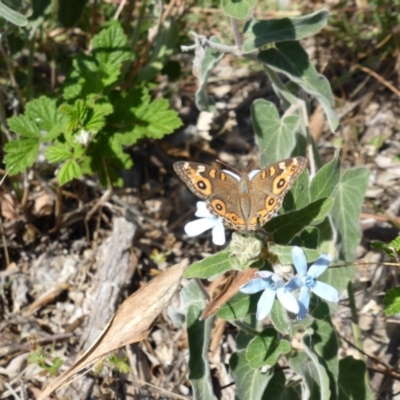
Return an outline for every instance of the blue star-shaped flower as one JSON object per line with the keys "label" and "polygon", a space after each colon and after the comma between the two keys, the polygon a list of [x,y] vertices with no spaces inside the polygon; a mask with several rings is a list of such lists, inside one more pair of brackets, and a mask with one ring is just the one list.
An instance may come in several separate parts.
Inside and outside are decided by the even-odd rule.
{"label": "blue star-shaped flower", "polygon": [[184,229],[186,233],[189,237],[197,236],[209,229],[212,229],[212,240],[214,244],[219,245],[224,245],[226,240],[225,235],[225,229],[221,219],[214,216],[207,210],[205,202],[197,202],[197,210],[195,216],[201,218],[190,222],[185,225]]}
{"label": "blue star-shaped flower", "polygon": [[307,315],[310,301],[310,291],[325,300],[333,302],[339,302],[339,293],[335,288],[328,284],[316,280],[328,267],[331,261],[331,257],[328,254],[324,253],[313,263],[307,271],[307,260],[304,252],[300,247],[294,246],[292,249],[292,257],[294,266],[297,272],[297,275],[291,278],[287,285],[290,290],[294,290],[300,288],[299,300],[299,311],[297,317],[300,321],[302,319]]}
{"label": "blue star-shaped flower", "polygon": [[276,296],[284,308],[293,313],[297,314],[299,311],[299,305],[293,294],[287,288],[284,281],[277,275],[269,271],[260,271],[256,274],[261,278],[256,278],[249,281],[239,289],[242,293],[251,294],[264,290],[257,304],[257,313],[256,318],[260,320],[264,319],[271,311]]}

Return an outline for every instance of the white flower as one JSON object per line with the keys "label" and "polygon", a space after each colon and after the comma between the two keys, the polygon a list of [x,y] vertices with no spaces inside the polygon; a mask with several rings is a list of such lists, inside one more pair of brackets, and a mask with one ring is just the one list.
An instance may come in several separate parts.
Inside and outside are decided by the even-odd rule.
{"label": "white flower", "polygon": [[220,246],[224,245],[226,240],[225,235],[225,229],[221,219],[214,216],[207,210],[205,202],[197,202],[197,210],[195,216],[201,218],[190,222],[185,225],[184,229],[186,233],[189,237],[197,236],[209,229],[212,229],[212,239],[213,243]]}

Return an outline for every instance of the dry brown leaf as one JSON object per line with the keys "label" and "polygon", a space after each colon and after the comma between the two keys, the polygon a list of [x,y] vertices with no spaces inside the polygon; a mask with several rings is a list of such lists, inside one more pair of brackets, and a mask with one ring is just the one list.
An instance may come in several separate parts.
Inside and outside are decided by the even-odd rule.
{"label": "dry brown leaf", "polygon": [[229,275],[228,279],[220,293],[213,298],[206,307],[200,317],[201,320],[204,319],[213,314],[223,305],[229,300],[238,292],[239,288],[250,280],[258,270],[254,268],[249,268],[244,271],[237,272],[235,275]]}
{"label": "dry brown leaf", "polygon": [[41,400],[45,399],[63,384],[73,375],[83,368],[87,367],[94,362],[108,353],[126,345],[134,343],[142,340],[150,333],[151,327],[154,321],[169,303],[171,298],[177,289],[182,276],[188,265],[188,260],[186,259],[170,268],[133,294],[123,302],[113,317],[96,342],[77,360],[73,366],[54,380],[43,392],[37,400]]}
{"label": "dry brown leaf", "polygon": [[11,194],[7,193],[1,194],[0,201],[1,215],[6,219],[12,220],[16,218],[18,213],[17,209],[17,205],[14,199]]}

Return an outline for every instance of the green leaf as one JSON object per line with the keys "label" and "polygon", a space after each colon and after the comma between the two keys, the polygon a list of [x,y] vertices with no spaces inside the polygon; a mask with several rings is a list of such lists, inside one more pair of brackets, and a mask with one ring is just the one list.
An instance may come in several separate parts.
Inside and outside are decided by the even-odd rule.
{"label": "green leaf", "polygon": [[93,57],[97,60],[99,71],[101,75],[102,81],[105,87],[109,86],[117,80],[119,76],[121,67],[124,62],[129,60],[132,56],[132,51],[127,45],[127,38],[119,22],[113,21],[108,24],[109,25],[93,38]]}
{"label": "green leaf", "polygon": [[261,292],[251,296],[239,292],[234,296],[215,313],[220,318],[226,320],[234,320],[246,318],[245,317],[250,314],[255,314],[257,309],[257,305]]}
{"label": "green leaf", "polygon": [[45,155],[48,161],[52,163],[58,163],[63,161],[69,158],[72,158],[73,155],[70,148],[67,144],[61,143],[56,143],[53,145],[48,147],[45,152]]}
{"label": "green leaf", "polygon": [[334,101],[329,82],[326,77],[317,73],[315,67],[309,61],[307,54],[297,41],[277,43],[276,47],[260,52],[258,56],[259,60],[275,71],[283,74],[300,86],[303,90],[317,99],[325,111],[331,131],[335,131],[339,122],[338,116],[333,109]]}
{"label": "green leaf", "polygon": [[339,387],[339,393],[338,400],[371,400],[375,398],[370,388],[365,383],[366,366],[364,362],[360,360],[357,360],[350,356],[348,356],[339,361],[339,379],[338,383]]}
{"label": "green leaf", "polygon": [[266,389],[262,397],[262,400],[280,399],[281,400],[301,400],[301,392],[300,385],[294,386],[289,386],[286,382],[286,378],[285,373],[281,370],[275,369]]}
{"label": "green leaf", "polygon": [[296,143],[294,134],[300,122],[299,116],[295,115],[287,116],[280,119],[278,111],[275,105],[271,102],[262,99],[254,100],[251,108],[251,112],[253,124],[256,134],[256,138],[261,154],[261,159],[260,164],[263,167],[287,158],[291,155]]}
{"label": "green leaf", "polygon": [[28,19],[23,15],[18,12],[15,11],[8,7],[0,0],[0,16],[17,26],[23,27],[27,25],[28,23]]}
{"label": "green leaf", "polygon": [[311,183],[310,188],[311,200],[314,201],[325,197],[332,196],[335,189],[340,179],[340,159],[338,151],[332,160],[327,164],[320,169],[314,177]]}
{"label": "green leaf", "polygon": [[39,153],[39,141],[35,139],[19,139],[5,144],[5,152],[4,161],[7,170],[10,175],[14,175],[20,172],[24,172],[28,168],[32,166],[35,162]]}
{"label": "green leaf", "polygon": [[76,178],[78,178],[82,176],[82,172],[81,168],[78,163],[74,160],[67,160],[63,165],[57,175],[57,178],[60,184],[61,185],[62,185]]}
{"label": "green leaf", "polygon": [[327,10],[319,10],[312,14],[297,18],[289,18],[275,19],[256,21],[252,20],[247,23],[244,29],[244,34],[246,39],[243,44],[243,53],[249,53],[255,51],[265,45],[275,42],[299,40],[313,35],[322,29],[326,24],[328,19],[329,13]]}
{"label": "green leaf", "polygon": [[29,117],[25,115],[21,115],[13,117],[6,120],[11,130],[21,136],[26,138],[35,139],[38,143],[41,138],[40,130],[37,123]]}
{"label": "green leaf", "polygon": [[330,198],[320,199],[297,211],[292,211],[274,218],[265,225],[265,230],[273,234],[274,241],[279,244],[288,244],[292,238],[310,224],[318,224],[327,216],[333,206],[334,200]]}
{"label": "green leaf", "polygon": [[186,278],[198,278],[205,279],[222,274],[224,272],[232,269],[229,259],[230,254],[229,251],[222,251],[196,262],[195,262],[185,271],[184,276]]}
{"label": "green leaf", "polygon": [[380,241],[375,241],[371,243],[371,247],[374,249],[385,252],[388,255],[393,258],[397,258],[400,253],[400,236],[399,236],[389,243],[379,242]]}
{"label": "green leaf", "polygon": [[356,247],[360,242],[362,234],[359,224],[359,217],[364,197],[368,184],[368,180],[370,172],[368,168],[362,167],[347,170],[343,175],[342,175],[335,194],[334,203],[332,210],[332,217],[334,225],[337,230],[337,248],[339,252],[339,259],[346,261],[353,261],[356,256]]}
{"label": "green leaf", "polygon": [[291,368],[302,377],[303,382],[305,386],[305,390],[303,393],[304,398],[312,400],[330,400],[329,378],[326,370],[319,361],[317,356],[309,346],[313,344],[312,337],[312,329],[307,329],[303,336],[302,341],[305,352],[299,352],[293,356],[289,361]]}
{"label": "green leaf", "polygon": [[323,282],[327,283],[333,286],[340,292],[341,292],[347,288],[349,282],[354,276],[356,270],[356,266],[343,266],[345,267],[329,268],[317,279]]}
{"label": "green leaf", "polygon": [[58,137],[66,128],[68,120],[57,108],[56,101],[45,96],[40,96],[39,98],[31,101],[26,104],[25,114],[38,128],[42,137],[42,141],[51,141]]}
{"label": "green leaf", "polygon": [[58,9],[57,16],[59,21],[63,27],[70,28],[74,26],[78,21],[82,15],[85,6],[88,0],[58,0]]}
{"label": "green leaf", "polygon": [[290,343],[286,340],[278,338],[278,335],[275,329],[271,328],[266,328],[251,341],[246,351],[246,358],[250,366],[255,369],[264,366],[274,366],[281,354],[286,354],[290,352],[291,348]]}
{"label": "green leaf", "polygon": [[[195,58],[193,62],[193,74],[199,78],[199,85],[195,97],[196,106],[201,111],[213,111],[215,107],[214,101],[207,96],[206,87],[207,89],[207,79],[211,71],[223,56],[222,52],[213,49],[209,47],[204,48],[199,43],[198,45]],[[212,36],[209,41],[221,44],[221,42],[219,38]]]}
{"label": "green leaf", "polygon": [[286,310],[279,301],[274,301],[273,306],[269,315],[272,324],[277,331],[284,335],[286,335],[290,333],[292,326],[292,321],[289,316]]}
{"label": "green leaf", "polygon": [[386,316],[392,315],[396,314],[400,312],[400,290],[399,286],[394,288],[390,289],[386,292],[384,299],[384,311]]}
{"label": "green leaf", "polygon": [[234,353],[233,353],[229,361],[232,376],[235,382],[236,387],[235,394],[235,399],[240,400],[256,400],[260,399],[272,375],[272,369],[265,373],[262,373],[260,369],[255,369],[251,367],[246,357],[246,350],[240,350]]}
{"label": "green leaf", "polygon": [[239,19],[245,19],[256,5],[258,0],[242,0],[238,1],[232,0],[222,0],[222,4],[223,12],[227,15],[234,18]]}
{"label": "green leaf", "polygon": [[[284,265],[293,264],[292,259],[292,246],[285,246],[274,244],[269,244],[269,250],[272,254],[278,258],[278,263]],[[307,262],[312,263],[321,256],[321,252],[317,250],[306,248],[302,248],[306,256]]]}
{"label": "green leaf", "polygon": [[182,306],[186,311],[186,320],[189,350],[189,379],[191,382],[194,393],[194,398],[199,399],[212,400],[216,399],[212,391],[210,368],[208,357],[208,352],[213,318],[208,318],[205,320],[200,320],[199,318],[205,306],[205,298],[195,281],[191,281],[185,287],[181,293],[181,300]]}
{"label": "green leaf", "polygon": [[310,203],[309,182],[309,174],[306,168],[301,175],[296,179],[290,191],[286,194],[283,202],[282,209],[286,212],[295,210],[303,208]]}

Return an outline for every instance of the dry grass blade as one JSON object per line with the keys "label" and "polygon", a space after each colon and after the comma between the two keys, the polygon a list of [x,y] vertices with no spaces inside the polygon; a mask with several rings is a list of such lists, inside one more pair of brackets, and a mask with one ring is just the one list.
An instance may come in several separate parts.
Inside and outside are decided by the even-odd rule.
{"label": "dry grass blade", "polygon": [[75,374],[83,368],[88,366],[108,353],[126,345],[137,342],[145,338],[150,332],[151,327],[154,321],[167,305],[178,287],[182,276],[188,264],[188,260],[184,260],[172,267],[154,279],[148,284],[137,291],[123,302],[99,338],[75,363],[70,369],[58,377],[43,391],[38,400],[42,400],[46,398],[68,380],[71,376]]}

